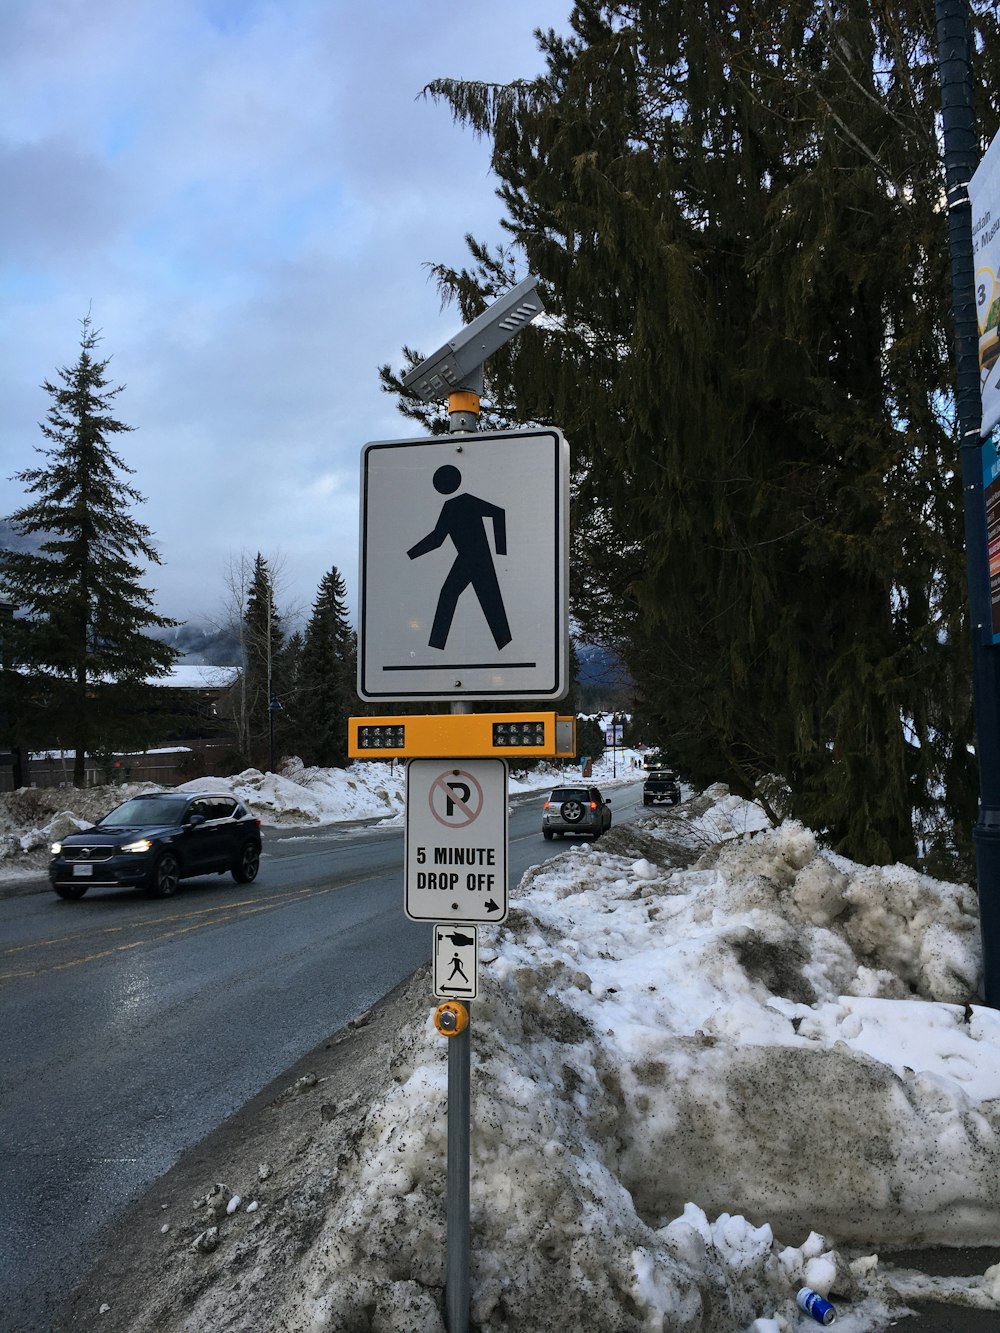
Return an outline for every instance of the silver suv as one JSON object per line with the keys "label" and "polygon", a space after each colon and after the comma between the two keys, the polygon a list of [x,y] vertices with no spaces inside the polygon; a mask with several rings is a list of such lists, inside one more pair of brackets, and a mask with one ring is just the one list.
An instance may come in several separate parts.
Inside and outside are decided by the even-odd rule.
{"label": "silver suv", "polygon": [[557,788],[552,791],[544,804],[542,819],[542,834],[549,841],[558,834],[588,835],[596,839],[611,827],[611,812],[610,805],[597,788],[580,786]]}

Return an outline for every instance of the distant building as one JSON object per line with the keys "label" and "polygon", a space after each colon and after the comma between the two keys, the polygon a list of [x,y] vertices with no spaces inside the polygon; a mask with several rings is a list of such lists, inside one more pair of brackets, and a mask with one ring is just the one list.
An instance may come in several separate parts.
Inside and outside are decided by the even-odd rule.
{"label": "distant building", "polygon": [[[237,667],[181,664],[174,666],[166,676],[147,678],[147,683],[163,691],[161,738],[154,748],[117,753],[112,756],[86,757],[86,785],[148,781],[173,786],[197,776],[216,775],[220,761],[223,767],[231,746],[226,734],[230,694],[240,675]],[[72,778],[72,754],[55,747],[40,749],[21,759],[20,774],[23,785],[46,787],[70,785]],[[0,754],[0,791],[13,791],[15,774],[10,755]]]}

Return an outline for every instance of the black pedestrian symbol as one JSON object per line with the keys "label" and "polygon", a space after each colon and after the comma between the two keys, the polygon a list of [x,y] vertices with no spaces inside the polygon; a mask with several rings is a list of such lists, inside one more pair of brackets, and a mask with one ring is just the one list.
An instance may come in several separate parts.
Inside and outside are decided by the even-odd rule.
{"label": "black pedestrian symbol", "polygon": [[[511,635],[485,525],[487,519],[492,521],[496,555],[506,555],[505,509],[467,493],[444,501],[435,529],[406,552],[411,561],[440,547],[447,538],[451,538],[456,554],[455,561],[446,577],[440,593],[429,639],[430,648],[445,649],[460,594],[469,586],[473,588],[498,649],[511,642]],[[458,467],[448,464],[437,468],[433,476],[433,487],[441,494],[451,496],[461,486],[462,478]]]}
{"label": "black pedestrian symbol", "polygon": [[465,972],[459,955],[456,951],[451,960],[452,965],[452,969],[447,979],[448,982],[452,981],[458,974],[466,984],[469,984],[469,980]]}

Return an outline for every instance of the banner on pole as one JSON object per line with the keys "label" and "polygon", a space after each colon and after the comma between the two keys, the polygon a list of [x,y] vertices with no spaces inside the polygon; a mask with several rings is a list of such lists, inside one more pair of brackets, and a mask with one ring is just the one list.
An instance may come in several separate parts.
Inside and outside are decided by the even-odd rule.
{"label": "banner on pole", "polygon": [[979,336],[979,354],[982,406],[981,437],[987,437],[1000,420],[1000,134],[991,143],[969,184],[969,194],[972,207],[972,233],[974,256],[976,305]]}

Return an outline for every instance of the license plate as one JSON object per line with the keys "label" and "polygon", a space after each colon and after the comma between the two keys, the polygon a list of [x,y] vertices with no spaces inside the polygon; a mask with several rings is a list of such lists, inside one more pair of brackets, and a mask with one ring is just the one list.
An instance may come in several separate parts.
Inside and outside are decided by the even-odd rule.
{"label": "license plate", "polygon": [[74,877],[91,877],[93,873],[93,865],[89,863],[79,863],[73,865],[73,873]]}

